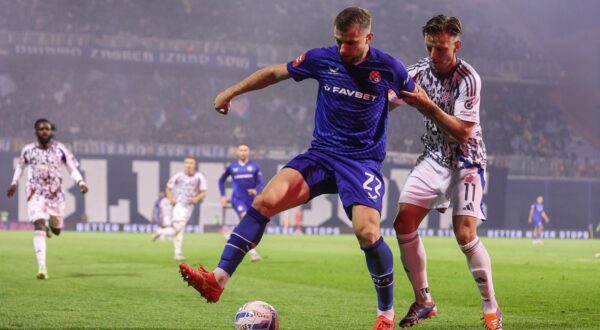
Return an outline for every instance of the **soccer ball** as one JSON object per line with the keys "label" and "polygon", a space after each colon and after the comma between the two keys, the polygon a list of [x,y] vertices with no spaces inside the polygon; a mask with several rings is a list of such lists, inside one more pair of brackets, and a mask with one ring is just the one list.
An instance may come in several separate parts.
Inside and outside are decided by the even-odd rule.
{"label": "soccer ball", "polygon": [[262,301],[251,301],[239,308],[235,316],[234,322],[236,330],[250,330],[254,329],[275,330],[279,330],[279,319],[276,310],[270,305]]}

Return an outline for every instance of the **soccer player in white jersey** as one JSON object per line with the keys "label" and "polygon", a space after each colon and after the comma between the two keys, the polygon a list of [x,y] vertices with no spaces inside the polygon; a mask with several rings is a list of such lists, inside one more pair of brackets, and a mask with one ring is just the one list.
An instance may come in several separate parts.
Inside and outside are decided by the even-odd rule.
{"label": "soccer player in white jersey", "polygon": [[481,80],[473,67],[456,56],[463,43],[460,38],[462,28],[458,18],[439,15],[430,19],[422,29],[428,56],[406,69],[420,87],[414,92],[401,91],[403,101],[416,108],[424,115],[426,130],[421,139],[426,149],[419,158],[416,166],[409,176],[401,192],[398,211],[394,224],[401,253],[401,260],[413,288],[416,300],[400,323],[400,327],[408,327],[436,314],[437,309],[429,290],[426,271],[426,252],[417,230],[424,217],[433,209],[443,212],[452,204],[452,220],[454,233],[481,294],[484,316],[484,329],[502,329],[502,315],[496,300],[493,286],[490,258],[486,249],[477,235],[477,220],[485,220],[482,204],[486,155],[479,115]]}
{"label": "soccer player in white jersey", "polygon": [[170,178],[167,184],[166,193],[167,197],[173,206],[171,219],[174,232],[174,247],[175,259],[179,261],[186,260],[182,253],[182,245],[185,226],[193,211],[194,206],[204,199],[207,193],[207,183],[205,178],[200,172],[196,172],[196,162],[194,158],[187,156],[184,160],[184,171],[176,173],[173,177]]}
{"label": "soccer player in white jersey", "polygon": [[153,242],[158,239],[163,240],[165,236],[170,237],[174,235],[173,227],[171,225],[172,207],[171,203],[164,192],[159,192],[159,197],[156,201],[153,210],[153,215],[154,221],[156,225],[155,232],[152,237]]}
{"label": "soccer player in white jersey", "polygon": [[[65,166],[73,179],[78,185],[81,193],[86,193],[88,189],[78,168],[78,162],[70,151],[61,142],[53,141],[54,133],[54,126],[49,120],[42,118],[35,122],[35,132],[38,142],[27,144],[22,150],[11,184],[8,189],[7,196],[12,197],[16,191],[18,182],[22,175],[26,166],[28,166],[27,197],[28,218],[34,225],[34,236],[33,243],[38,265],[37,279],[48,279],[48,274],[46,263],[46,236],[51,237],[51,232],[55,235],[60,235],[63,225],[63,218],[65,210],[65,198],[62,188],[62,167]],[[45,227],[48,220],[50,229]]]}

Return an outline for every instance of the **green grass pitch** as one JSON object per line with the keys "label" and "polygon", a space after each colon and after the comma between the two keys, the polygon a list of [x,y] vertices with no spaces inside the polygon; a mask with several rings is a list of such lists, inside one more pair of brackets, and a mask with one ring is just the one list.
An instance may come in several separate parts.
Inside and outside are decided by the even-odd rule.
{"label": "green grass pitch", "polygon": [[[363,254],[353,236],[265,236],[259,248],[264,260],[255,264],[246,259],[232,278],[218,304],[208,304],[181,280],[170,241],[151,243],[149,234],[63,232],[61,236],[48,240],[48,280],[42,282],[34,277],[37,270],[32,244],[33,232],[0,232],[0,328],[145,328],[184,329],[233,329],[233,318],[236,311],[243,303],[253,300],[264,300],[279,310],[281,329],[371,329],[375,318],[376,301],[373,285],[367,272]],[[600,241],[546,240],[544,245],[532,245],[530,240],[483,239],[492,258],[496,293],[504,314],[505,329],[600,329],[600,260],[592,256],[600,250]],[[438,316],[417,325],[414,329],[482,329],[479,294],[466,265],[465,258],[452,238],[423,238],[428,254],[429,283],[439,310]],[[220,234],[186,234],[183,251],[190,263],[201,261],[211,270],[216,264],[225,240]],[[394,237],[385,237],[395,255],[395,308],[400,318],[413,300],[413,295],[399,260],[397,244]]]}

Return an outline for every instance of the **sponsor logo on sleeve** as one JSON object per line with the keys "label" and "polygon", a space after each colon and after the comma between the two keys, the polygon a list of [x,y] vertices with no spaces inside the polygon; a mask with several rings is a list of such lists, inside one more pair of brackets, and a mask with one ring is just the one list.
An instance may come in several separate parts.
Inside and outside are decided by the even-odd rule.
{"label": "sponsor logo on sleeve", "polygon": [[466,99],[464,105],[465,109],[471,110],[479,101],[479,97],[477,96],[473,96]]}

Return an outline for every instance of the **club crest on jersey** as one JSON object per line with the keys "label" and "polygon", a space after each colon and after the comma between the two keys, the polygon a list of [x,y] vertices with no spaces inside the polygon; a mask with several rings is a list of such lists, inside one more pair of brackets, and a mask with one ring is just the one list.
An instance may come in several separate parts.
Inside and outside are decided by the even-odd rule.
{"label": "club crest on jersey", "polygon": [[464,180],[467,183],[472,183],[474,179],[474,176],[470,174],[466,176]]}
{"label": "club crest on jersey", "polygon": [[374,83],[379,83],[381,80],[381,73],[378,71],[374,70],[369,73],[369,80]]}
{"label": "club crest on jersey", "polygon": [[305,59],[305,54],[303,54],[298,57],[292,62],[292,67],[294,67],[294,68],[300,65]]}

